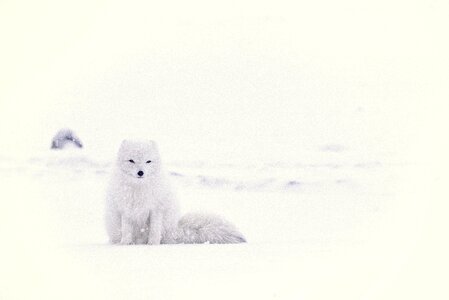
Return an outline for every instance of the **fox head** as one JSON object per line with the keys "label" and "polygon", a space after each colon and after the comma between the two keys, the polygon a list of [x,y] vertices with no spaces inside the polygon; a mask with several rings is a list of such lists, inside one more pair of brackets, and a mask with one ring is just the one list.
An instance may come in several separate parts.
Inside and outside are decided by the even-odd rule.
{"label": "fox head", "polygon": [[158,148],[156,142],[152,141],[130,140],[123,140],[120,146],[118,154],[117,163],[118,171],[130,181],[137,184],[145,182],[150,179],[158,176],[161,170],[161,163]]}

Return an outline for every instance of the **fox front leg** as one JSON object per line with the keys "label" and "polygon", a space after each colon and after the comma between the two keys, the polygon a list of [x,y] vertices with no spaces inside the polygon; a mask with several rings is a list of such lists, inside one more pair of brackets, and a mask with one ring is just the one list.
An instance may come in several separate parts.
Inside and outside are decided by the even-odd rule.
{"label": "fox front leg", "polygon": [[113,210],[107,210],[106,215],[106,227],[109,238],[109,241],[113,244],[115,244],[120,243],[122,235],[121,234],[122,230],[121,229],[122,225],[121,224],[121,216],[117,211]]}
{"label": "fox front leg", "polygon": [[121,227],[121,239],[120,244],[124,245],[128,245],[133,243],[133,227],[131,221],[126,218],[122,216]]}
{"label": "fox front leg", "polygon": [[149,219],[149,227],[148,240],[148,244],[153,245],[158,245],[161,243],[162,231],[162,214],[158,213],[151,213]]}

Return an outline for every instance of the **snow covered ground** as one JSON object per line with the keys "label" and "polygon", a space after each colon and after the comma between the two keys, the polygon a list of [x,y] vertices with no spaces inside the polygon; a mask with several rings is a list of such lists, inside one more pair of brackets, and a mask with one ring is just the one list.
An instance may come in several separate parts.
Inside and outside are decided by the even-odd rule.
{"label": "snow covered ground", "polygon": [[[70,149],[61,151],[54,150],[21,160],[3,157],[0,161],[0,176],[9,198],[3,211],[7,219],[4,230],[9,240],[6,251],[15,258],[5,262],[15,284],[5,291],[9,297],[39,296],[90,297],[91,293],[106,299],[177,299],[188,297],[199,299],[214,297],[219,299],[256,297],[263,299],[293,299],[328,294],[329,290],[322,290],[317,281],[325,283],[342,271],[333,264],[342,262],[332,260],[332,266],[322,262],[367,246],[375,232],[379,231],[385,221],[390,204],[395,199],[397,175],[402,173],[407,166],[406,162],[358,161],[343,162],[344,151],[337,153],[325,151],[320,156],[328,161],[245,165],[167,162],[167,166],[181,202],[183,211],[206,211],[218,213],[233,221],[247,237],[249,244],[235,245],[166,245],[158,247],[142,246],[112,246],[107,244],[103,221],[104,192],[113,160],[103,160],[87,155],[85,150]],[[366,286],[355,287],[349,282],[337,288],[349,293],[362,293]],[[26,290],[19,287],[23,277],[30,276],[31,285]],[[28,270],[26,274],[17,274],[17,268]],[[11,217],[19,211],[21,216],[18,221]],[[360,276],[378,276],[373,273]]]}
{"label": "snow covered ground", "polygon": [[[0,82],[0,299],[425,299],[447,299],[448,265],[446,178],[448,80],[447,1],[307,1],[168,1],[150,2],[79,1],[75,3],[47,0],[43,1],[3,1],[0,5],[0,32],[2,36]],[[103,222],[104,192],[120,140],[135,137],[157,140],[184,212],[203,211],[218,213],[235,223],[249,241],[244,245],[216,245],[111,246],[107,242]],[[50,151],[50,139],[59,129],[68,126],[76,132],[86,147],[60,151]]]}

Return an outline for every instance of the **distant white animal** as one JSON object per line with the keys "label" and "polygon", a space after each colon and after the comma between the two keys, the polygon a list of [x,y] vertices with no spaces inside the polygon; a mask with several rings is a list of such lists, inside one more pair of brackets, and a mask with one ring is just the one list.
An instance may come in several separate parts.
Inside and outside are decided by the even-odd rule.
{"label": "distant white animal", "polygon": [[134,141],[124,140],[120,147],[115,169],[107,191],[106,204],[106,229],[111,243],[130,244],[148,244],[152,245],[182,243],[241,243],[246,241],[242,234],[231,223],[216,215],[194,214],[188,214],[180,218],[178,203],[162,167],[161,160],[157,145],[154,141]]}
{"label": "distant white animal", "polygon": [[51,150],[52,149],[60,149],[64,148],[67,144],[72,144],[79,148],[82,148],[83,146],[80,139],[77,136],[71,129],[60,129],[55,135],[52,140]]}

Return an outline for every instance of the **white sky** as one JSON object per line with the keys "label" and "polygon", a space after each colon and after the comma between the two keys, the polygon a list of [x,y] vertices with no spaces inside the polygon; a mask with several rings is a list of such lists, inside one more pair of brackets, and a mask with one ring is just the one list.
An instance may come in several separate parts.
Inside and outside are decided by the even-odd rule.
{"label": "white sky", "polygon": [[47,147],[53,132],[66,125],[77,131],[82,139],[103,149],[113,147],[123,138],[134,136],[156,139],[170,150],[173,157],[181,154],[198,159],[205,153],[224,157],[231,152],[233,156],[247,157],[253,155],[267,159],[282,156],[294,157],[302,149],[328,144],[341,144],[350,149],[375,153],[393,151],[405,146],[419,128],[420,113],[430,98],[447,96],[448,45],[447,41],[448,5],[446,1],[378,1],[371,3],[356,1],[316,1],[312,3],[273,1],[227,1],[221,4],[210,1],[138,1],[134,2],[106,1],[81,1],[71,4],[60,1],[2,1],[0,5],[0,32],[3,38],[0,78],[1,113],[0,128],[5,152],[17,151],[20,147]]}

